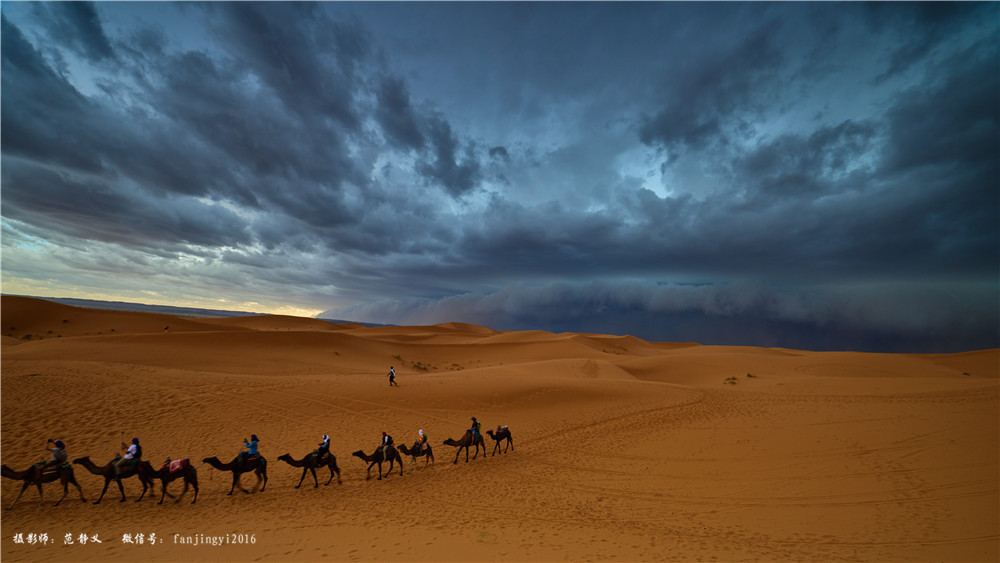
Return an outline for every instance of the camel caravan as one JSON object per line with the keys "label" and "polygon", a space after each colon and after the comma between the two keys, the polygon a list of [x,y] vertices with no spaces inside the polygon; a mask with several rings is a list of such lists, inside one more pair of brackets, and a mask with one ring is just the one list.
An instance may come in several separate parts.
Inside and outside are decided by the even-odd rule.
{"label": "camel caravan", "polygon": [[[142,460],[142,449],[138,438],[133,438],[130,445],[122,444],[124,456],[120,453],[103,466],[96,465],[88,456],[77,458],[70,463],[63,442],[48,440],[51,459],[40,462],[22,471],[16,471],[5,465],[0,466],[3,477],[23,482],[20,491],[7,510],[11,510],[27,489],[33,485],[38,489],[40,507],[44,502],[42,484],[59,481],[64,493],[54,505],[59,505],[68,494],[69,484],[75,486],[83,503],[87,501],[75,476],[73,465],[80,465],[90,473],[103,477],[104,485],[95,505],[102,501],[111,483],[116,484],[121,496],[119,502],[127,501],[122,480],[136,477],[144,488],[136,502],[142,501],[148,491],[151,497],[155,494],[155,481],[160,481],[161,495],[158,504],[162,504],[166,495],[178,502],[191,487],[195,491],[191,504],[196,502],[199,491],[197,469],[188,458],[173,460],[169,458],[157,469],[148,461]],[[422,428],[411,448],[403,444],[397,446],[386,432],[382,432],[382,443],[369,455],[360,449],[352,454],[367,464],[366,480],[370,480],[372,467],[378,465],[378,481],[390,475],[398,463],[399,475],[403,475],[403,455],[411,457],[411,465],[416,465],[420,457],[425,458],[424,469],[434,463],[434,453]],[[267,483],[267,461],[258,450],[259,440],[255,434],[250,440],[243,439],[247,451],[241,451],[232,461],[225,463],[215,456],[203,458],[202,463],[220,471],[227,471],[233,474],[229,496],[238,488],[245,493],[263,492]],[[336,475],[337,483],[341,484],[341,472],[335,455],[329,451],[330,439],[325,434],[318,448],[297,459],[286,453],[277,458],[303,471],[295,489],[300,488],[307,474],[311,471],[315,489],[319,486],[316,470],[325,467],[329,469],[329,478],[323,486],[328,486]],[[469,449],[474,448],[473,461],[478,457],[480,447],[485,459],[486,449],[484,437],[480,431],[481,423],[472,417],[472,425],[459,440],[448,438],[442,444],[457,448],[453,465],[457,463],[463,449],[469,462]],[[487,430],[485,434],[495,441],[492,455],[513,450],[513,441],[508,426],[498,426],[496,431]],[[245,473],[252,473],[258,479],[252,492],[243,487],[239,478]],[[181,479],[185,485],[179,497],[167,492],[168,483]],[[390,465],[383,475],[382,464],[387,461]],[[506,446],[500,451],[501,442]]]}

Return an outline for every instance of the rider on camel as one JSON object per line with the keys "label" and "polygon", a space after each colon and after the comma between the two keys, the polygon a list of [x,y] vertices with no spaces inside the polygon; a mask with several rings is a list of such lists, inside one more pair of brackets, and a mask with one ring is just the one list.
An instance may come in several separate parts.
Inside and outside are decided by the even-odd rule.
{"label": "rider on camel", "polygon": [[47,448],[52,452],[52,456],[50,460],[46,462],[35,465],[35,476],[34,480],[36,483],[41,481],[42,474],[45,469],[49,467],[59,467],[65,464],[68,457],[64,444],[61,440],[54,441],[49,439],[46,444],[52,444],[56,447],[51,448]]}
{"label": "rider on camel", "polygon": [[322,461],[323,456],[329,454],[330,440],[329,435],[325,434],[324,433],[322,442],[319,443],[319,448],[314,452],[316,455],[316,462],[319,463]]}
{"label": "rider on camel", "polygon": [[382,440],[380,448],[382,451],[383,459],[388,459],[387,448],[393,445],[393,438],[384,431],[382,433]]}
{"label": "rider on camel", "polygon": [[474,416],[470,418],[472,422],[472,427],[468,431],[473,434],[473,439],[480,438],[482,436],[480,431],[481,424]]}
{"label": "rider on camel", "polygon": [[258,456],[259,454],[258,450],[259,442],[258,438],[256,434],[252,434],[249,443],[244,438],[244,446],[248,448],[248,452],[240,451],[237,461],[241,463],[254,456]]}
{"label": "rider on camel", "polygon": [[[114,463],[114,471],[116,476],[120,476],[124,465],[134,462],[138,463],[141,459],[142,451],[138,438],[133,438],[130,445],[127,448],[125,456]],[[125,450],[126,446],[122,442],[122,449]]]}

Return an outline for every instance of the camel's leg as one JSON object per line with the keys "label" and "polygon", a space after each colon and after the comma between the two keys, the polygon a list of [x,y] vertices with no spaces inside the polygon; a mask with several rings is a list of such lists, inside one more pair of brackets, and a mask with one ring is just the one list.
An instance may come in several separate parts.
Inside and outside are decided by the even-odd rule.
{"label": "camel's leg", "polygon": [[61,502],[68,494],[68,479],[62,479],[62,483],[64,488],[64,493],[62,497],[56,502],[54,506],[58,506]]}
{"label": "camel's leg", "polygon": [[[149,493],[151,496],[155,495],[155,483],[154,479],[150,478],[147,478],[147,482],[149,489]],[[142,500],[143,496],[141,496],[139,500],[140,501]],[[145,490],[143,494],[144,496],[145,492]]]}
{"label": "camel's leg", "polygon": [[82,488],[75,479],[74,477],[71,482],[78,490],[82,502],[86,502],[86,500],[82,491]]}
{"label": "camel's leg", "polygon": [[7,510],[11,510],[27,488],[31,485],[31,483],[27,481],[25,481],[20,492],[19,493]]}
{"label": "camel's leg", "polygon": [[382,468],[382,463],[380,462],[378,462],[378,466],[379,474],[378,480],[382,480],[382,471],[381,466]]}
{"label": "camel's leg", "polygon": [[140,496],[135,502],[140,502],[143,498],[147,491],[149,487],[146,481],[140,477],[140,481],[143,487],[143,490]]}
{"label": "camel's leg", "polygon": [[121,480],[120,478],[115,480],[116,483],[119,488],[121,494],[121,498],[119,502],[125,502],[126,498]]}
{"label": "camel's leg", "polygon": [[299,482],[294,488],[298,489],[301,485],[307,472],[307,468],[304,467]]}
{"label": "camel's leg", "polygon": [[260,489],[260,492],[263,492],[265,490],[267,481],[268,480],[266,470],[266,465],[262,465],[264,466],[261,466],[260,475],[262,476],[263,480],[263,484]]}
{"label": "camel's leg", "polygon": [[[192,487],[193,487],[195,492],[194,497],[191,504],[193,504],[196,502],[198,493],[198,487],[197,483],[193,480],[191,482]],[[187,477],[186,479],[185,477],[186,481],[187,483]]]}
{"label": "camel's leg", "polygon": [[[511,450],[515,449],[513,447],[513,442],[511,437],[508,437],[507,442],[507,447],[508,445]],[[506,452],[506,447],[505,449],[505,454]]]}
{"label": "camel's leg", "polygon": [[311,472],[314,479],[314,488],[318,488],[318,479],[316,474],[315,467],[308,467]]}
{"label": "camel's leg", "polygon": [[106,479],[105,484],[99,497],[98,500],[93,503],[95,505],[99,504],[103,498],[109,486],[111,479],[110,478]]}
{"label": "camel's leg", "polygon": [[37,483],[36,483],[38,490],[40,498],[39,506],[43,506],[43,492],[42,487],[40,482],[39,482]]}
{"label": "camel's leg", "polygon": [[397,458],[400,464],[400,475],[403,476],[403,464],[402,459],[403,458],[399,457]]}
{"label": "camel's leg", "polygon": [[[163,491],[166,495],[172,499],[176,497],[172,494],[166,491],[166,484],[173,480],[173,478],[172,478],[168,480],[164,479],[161,479],[161,486],[163,490]],[[161,499],[162,501],[162,497],[161,495]]]}
{"label": "camel's leg", "polygon": [[[239,477],[239,473],[234,472],[232,486],[231,485],[231,490],[228,494],[228,495],[232,495],[238,483]],[[244,488],[240,485],[240,489],[246,492]]]}

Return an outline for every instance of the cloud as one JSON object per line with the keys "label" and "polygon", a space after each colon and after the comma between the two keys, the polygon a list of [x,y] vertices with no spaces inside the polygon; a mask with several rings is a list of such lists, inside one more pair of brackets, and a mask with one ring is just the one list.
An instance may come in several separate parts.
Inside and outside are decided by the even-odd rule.
{"label": "cloud", "polygon": [[867,20],[874,32],[880,34],[898,34],[899,40],[889,57],[887,67],[875,80],[880,82],[904,73],[923,62],[945,43],[960,35],[973,21],[996,21],[999,16],[997,6],[989,3],[961,4],[942,2],[929,2],[911,3],[890,7],[876,2],[865,4]]}
{"label": "cloud", "polygon": [[443,185],[450,194],[457,197],[467,193],[477,185],[481,178],[481,167],[473,144],[467,143],[464,149],[460,146],[460,141],[453,131],[451,125],[443,118],[435,117],[430,119],[428,138],[432,147],[433,158],[420,164],[417,169],[425,179]]}
{"label": "cloud", "polygon": [[51,36],[76,53],[94,62],[100,62],[107,59],[112,59],[114,55],[110,42],[104,31],[103,26],[92,2],[47,3],[33,4],[33,8],[40,12],[39,19],[47,25]]}
{"label": "cloud", "polygon": [[[2,90],[6,102],[1,109],[4,128],[2,138],[3,154],[32,158],[87,171],[101,170],[99,158],[92,153],[93,143],[101,137],[88,133],[89,126],[100,126],[92,117],[95,107],[47,64],[41,55],[27,40],[21,30],[2,16]],[[61,134],[59,130],[64,123],[75,129],[82,122],[83,127],[69,135]]]}
{"label": "cloud", "polygon": [[375,114],[376,118],[381,126],[391,144],[397,147],[407,149],[420,149],[424,147],[425,140],[417,125],[417,117],[414,113],[404,81],[399,77],[390,77],[382,78],[377,93],[378,103]]}
{"label": "cloud", "polygon": [[633,282],[558,283],[544,286],[508,285],[489,293],[468,293],[438,298],[385,300],[356,307],[328,310],[317,316],[403,324],[432,324],[457,320],[488,325],[501,331],[540,328],[555,331],[625,333],[652,341],[697,341],[703,344],[728,344],[870,351],[957,351],[995,346],[1000,336],[992,315],[979,307],[985,301],[999,304],[990,287],[969,285],[958,292],[935,285],[844,287],[782,287],[757,283],[727,284],[660,284]]}
{"label": "cloud", "polygon": [[372,54],[368,37],[357,22],[332,21],[320,5],[307,3],[274,4],[222,3],[209,5],[212,12],[218,12],[219,17],[211,20],[225,42],[230,54],[277,94],[287,109],[298,114],[305,124],[320,116],[329,117],[348,130],[357,131],[362,123],[353,93],[368,59]]}
{"label": "cloud", "polygon": [[746,34],[740,43],[726,50],[701,56],[691,61],[666,84],[665,102],[658,112],[641,123],[638,136],[643,143],[665,147],[670,153],[677,153],[688,147],[699,149],[724,137],[730,121],[744,119],[743,113],[755,110],[761,103],[761,96],[776,90],[781,81],[780,69],[784,58],[774,39],[780,26],[779,22],[771,21]]}
{"label": "cloud", "polygon": [[510,157],[507,149],[503,146],[497,146],[489,149],[489,157],[497,159],[501,159],[508,162],[510,161]]}
{"label": "cloud", "polygon": [[955,351],[996,346],[1000,335],[994,316],[980,307],[982,302],[1000,303],[989,286],[965,286],[958,292],[935,285],[842,287],[838,286],[783,287],[758,283],[710,284],[660,284],[635,282],[593,283],[560,283],[544,286],[508,285],[489,293],[468,293],[438,298],[385,300],[356,307],[329,310],[317,316],[328,318],[344,318],[401,324],[432,324],[457,320],[488,325],[497,330],[518,330],[543,327],[549,330],[629,334],[653,341],[697,341],[704,344],[728,344],[835,349],[911,351]]}
{"label": "cloud", "polygon": [[[53,275],[98,286],[112,268],[123,268],[116,282],[185,287],[198,292],[287,295],[315,307],[371,313],[375,322],[446,320],[446,312],[489,326],[631,331],[682,341],[757,334],[827,343],[889,333],[893,322],[912,339],[925,337],[930,323],[906,312],[934,302],[932,319],[957,323],[955,334],[972,334],[945,310],[968,313],[969,290],[948,302],[941,283],[963,288],[998,279],[998,139],[996,23],[974,18],[997,8],[959,7],[940,27],[911,14],[912,6],[889,7],[882,34],[871,34],[865,7],[645,4],[626,7],[490,6],[283,4],[9,5],[2,16],[2,171],[5,276]],[[923,288],[893,302],[890,284]],[[56,257],[79,272],[31,263]],[[933,30],[907,47],[906,30]]]}

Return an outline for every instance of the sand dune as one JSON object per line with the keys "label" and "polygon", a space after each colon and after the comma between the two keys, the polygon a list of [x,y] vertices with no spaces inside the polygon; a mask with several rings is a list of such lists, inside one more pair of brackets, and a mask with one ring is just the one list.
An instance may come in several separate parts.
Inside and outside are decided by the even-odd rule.
{"label": "sand dune", "polygon": [[[56,508],[61,488],[47,483],[43,508],[33,487],[2,518],[4,561],[818,561],[996,561],[1000,557],[999,350],[944,355],[833,353],[676,343],[650,343],[631,337],[567,333],[503,332],[461,323],[415,327],[374,327],[281,316],[198,319],[82,309],[26,298],[2,298],[2,463],[21,470],[45,456],[46,438],[64,439],[72,458],[89,456],[101,465],[113,457],[123,438],[141,437],[146,458],[158,466],[167,458],[190,458],[198,470],[200,493],[158,505],[160,485],[139,504],[139,481],[125,480],[126,503],[113,484],[99,506],[81,502],[74,491]],[[420,428],[429,434],[436,458],[433,466],[409,461],[382,480],[365,480],[366,465],[350,453],[374,450],[382,430],[410,445]],[[232,477],[201,463],[209,455],[231,460],[251,433],[259,434],[270,477],[264,491],[227,495]],[[441,441],[460,437],[474,415],[488,428],[510,425],[515,450],[466,462]],[[310,476],[295,490],[302,472],[276,459],[285,452],[299,458],[315,448],[323,433],[330,433],[344,482],[323,486],[330,473],[321,468],[316,489]],[[74,469],[89,502],[97,499],[104,481],[77,465]],[[4,478],[1,497],[5,508],[16,499],[20,484]],[[224,545],[191,545],[205,537],[229,539]],[[389,388],[386,373],[393,364],[400,387]],[[241,482],[251,491],[255,479],[245,474]]]}

